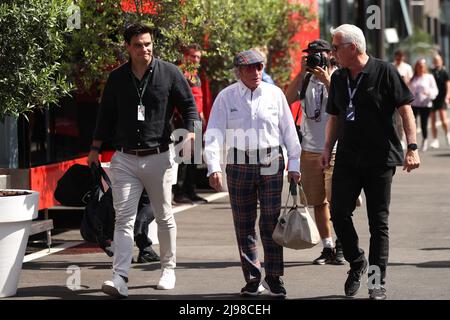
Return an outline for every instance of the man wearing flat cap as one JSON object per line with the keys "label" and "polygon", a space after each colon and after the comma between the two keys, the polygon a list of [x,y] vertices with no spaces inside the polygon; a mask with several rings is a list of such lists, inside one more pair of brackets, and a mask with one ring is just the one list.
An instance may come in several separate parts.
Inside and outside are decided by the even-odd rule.
{"label": "man wearing flat cap", "polygon": [[302,137],[301,168],[303,188],[309,205],[314,207],[315,220],[322,240],[323,249],[319,257],[313,260],[315,265],[336,264],[344,264],[344,260],[341,243],[336,238],[336,245],[333,243],[329,204],[331,200],[331,181],[333,169],[332,165],[324,169],[319,161],[325,145],[326,126],[328,115],[325,111],[328,99],[328,92],[332,73],[337,67],[330,61],[332,48],[326,40],[318,39],[309,43],[304,51],[308,54],[303,56],[301,70],[288,87],[286,94],[287,99],[290,104],[298,100],[302,101],[302,116],[300,130]]}
{"label": "man wearing flat cap", "polygon": [[[283,145],[287,149],[288,165],[288,179],[297,183],[300,179],[300,164],[299,159],[301,150],[292,115],[283,92],[276,86],[262,81],[263,59],[261,54],[253,49],[237,53],[234,59],[235,71],[238,81],[220,92],[213,105],[205,137],[205,159],[208,167],[209,184],[218,191],[222,190],[221,156],[224,149],[228,151],[226,170],[227,182],[242,269],[246,283],[239,293],[243,296],[255,296],[267,289],[270,295],[284,297],[286,293],[281,277],[283,273],[283,248],[272,240],[272,234],[280,214],[283,177],[285,163],[281,149]],[[260,205],[260,216],[259,223],[260,235],[264,251],[265,276],[263,280],[260,260],[258,258],[256,228],[258,198]]]}

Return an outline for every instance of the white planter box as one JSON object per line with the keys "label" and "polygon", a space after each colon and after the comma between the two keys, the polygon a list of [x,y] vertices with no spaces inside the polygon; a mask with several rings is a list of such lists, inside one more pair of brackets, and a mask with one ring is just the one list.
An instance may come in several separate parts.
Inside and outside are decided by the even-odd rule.
{"label": "white planter box", "polygon": [[0,298],[16,295],[16,293],[25,252],[31,225],[33,219],[37,218],[38,210],[39,193],[31,190],[15,190],[7,189],[13,191],[25,191],[31,193],[27,195],[11,196],[0,197]]}

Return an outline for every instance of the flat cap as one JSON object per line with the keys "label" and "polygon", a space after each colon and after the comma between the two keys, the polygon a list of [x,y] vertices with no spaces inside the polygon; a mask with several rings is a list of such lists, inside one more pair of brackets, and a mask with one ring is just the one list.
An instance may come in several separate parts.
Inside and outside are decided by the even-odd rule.
{"label": "flat cap", "polygon": [[264,58],[258,51],[254,50],[247,50],[237,54],[234,59],[234,65],[237,66],[241,66],[254,64],[259,63],[263,63],[265,59]]}

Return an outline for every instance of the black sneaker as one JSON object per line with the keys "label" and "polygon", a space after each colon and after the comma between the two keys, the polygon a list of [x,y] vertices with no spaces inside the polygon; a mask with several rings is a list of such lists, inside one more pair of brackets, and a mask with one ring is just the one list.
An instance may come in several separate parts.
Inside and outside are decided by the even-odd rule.
{"label": "black sneaker", "polygon": [[174,196],[173,201],[174,202],[177,204],[193,204],[193,201],[186,196],[182,195],[183,196]]}
{"label": "black sneaker", "polygon": [[262,284],[269,292],[269,295],[277,297],[285,297],[286,295],[286,289],[285,291],[283,280],[278,276],[266,276]]}
{"label": "black sneaker", "polygon": [[345,283],[345,288],[344,288],[346,297],[347,296],[355,296],[358,291],[361,285],[361,278],[363,274],[367,271],[368,263],[366,259],[364,257],[363,263],[361,267],[357,269],[351,269],[348,271],[348,275],[347,279]]}
{"label": "black sneaker", "polygon": [[160,257],[158,255],[153,249],[149,248],[148,250],[148,248],[144,251],[140,252],[137,259],[137,263],[144,263],[160,261]]}
{"label": "black sneaker", "polygon": [[334,259],[332,263],[336,265],[344,265],[345,263],[345,258],[344,258],[342,246],[339,240],[337,239],[336,238],[336,243],[334,255]]}
{"label": "black sneaker", "polygon": [[263,286],[261,285],[260,281],[250,281],[252,282],[248,282],[241,290],[240,295],[245,297],[246,296],[256,296],[260,294],[265,290]]}
{"label": "black sneaker", "polygon": [[377,288],[371,289],[369,289],[369,299],[374,300],[385,300],[386,298],[386,289],[382,286]]}
{"label": "black sneaker", "polygon": [[333,262],[334,258],[334,255],[333,248],[326,248],[328,247],[324,248],[320,256],[313,261],[313,264],[320,265],[328,264]]}
{"label": "black sneaker", "polygon": [[198,204],[205,204],[209,202],[204,198],[203,198],[196,194],[191,194],[193,195],[188,195],[188,197],[193,203]]}

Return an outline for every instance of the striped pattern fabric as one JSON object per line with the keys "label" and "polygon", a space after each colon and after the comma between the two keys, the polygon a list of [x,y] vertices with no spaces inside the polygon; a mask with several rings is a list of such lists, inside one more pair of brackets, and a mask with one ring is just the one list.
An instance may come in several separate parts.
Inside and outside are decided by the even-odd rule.
{"label": "striped pattern fabric", "polygon": [[259,223],[260,235],[264,252],[264,261],[265,275],[276,276],[282,276],[284,271],[283,264],[283,248],[272,240],[272,234],[277,222],[280,213],[281,205],[281,197],[283,182],[284,161],[281,157],[278,173],[273,175],[260,175],[260,165],[236,164],[228,164],[226,168],[228,188],[229,192],[234,224],[237,240],[243,274],[246,281],[262,278],[261,264],[258,257],[256,228],[257,212],[257,200],[259,197],[260,205],[260,216]]}

